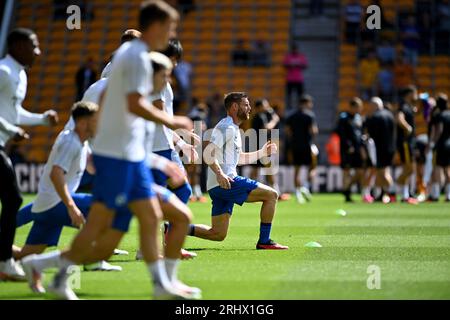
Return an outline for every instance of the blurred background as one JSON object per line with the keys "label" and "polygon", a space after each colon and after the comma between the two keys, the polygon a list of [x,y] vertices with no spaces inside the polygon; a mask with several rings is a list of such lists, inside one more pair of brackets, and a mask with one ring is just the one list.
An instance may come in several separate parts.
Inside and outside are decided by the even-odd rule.
{"label": "blurred background", "polygon": [[[349,99],[358,95],[366,101],[375,94],[395,105],[398,101],[398,89],[410,84],[418,85],[419,92],[434,95],[439,92],[450,93],[450,5],[448,0],[421,1],[417,0],[343,0],[181,0],[167,1],[178,8],[182,15],[178,36],[184,48],[183,60],[174,71],[173,83],[175,88],[175,113],[188,115],[205,109],[205,123],[212,128],[224,114],[222,102],[224,93],[235,90],[248,92],[252,102],[259,98],[267,98],[281,119],[279,126],[281,137],[280,144],[283,149],[283,120],[290,110],[295,110],[300,94],[307,93],[314,97],[314,110],[320,132],[315,141],[320,151],[319,163],[324,166],[335,165],[325,147],[335,126],[338,114],[347,108]],[[108,0],[7,0],[0,3],[1,30],[0,47],[3,56],[6,35],[13,27],[25,27],[33,29],[39,37],[42,53],[28,74],[28,92],[23,106],[33,112],[41,112],[51,107],[58,111],[62,120],[56,128],[40,127],[26,128],[32,137],[29,141],[10,145],[11,157],[18,163],[44,163],[56,136],[67,120],[72,103],[78,100],[88,86],[99,78],[103,68],[119,45],[119,37],[124,30],[135,27],[140,1]],[[82,12],[81,30],[68,30],[66,26],[66,7],[73,4],[79,5]],[[366,7],[375,4],[381,8],[381,30],[368,30],[366,24],[367,18]],[[417,135],[426,132],[426,111],[420,110],[416,113]],[[243,126],[250,127],[250,121]]]}

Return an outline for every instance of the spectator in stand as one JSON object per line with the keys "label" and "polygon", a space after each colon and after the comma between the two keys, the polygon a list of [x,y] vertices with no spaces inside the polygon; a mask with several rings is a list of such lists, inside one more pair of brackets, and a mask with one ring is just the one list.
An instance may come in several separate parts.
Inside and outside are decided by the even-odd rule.
{"label": "spectator in stand", "polygon": [[344,10],[345,18],[345,29],[346,41],[350,43],[356,43],[357,37],[360,31],[360,27],[363,14],[363,9],[361,5],[359,0],[350,0],[348,4],[346,5]]}
{"label": "spectator in stand", "polygon": [[386,64],[382,64],[382,66],[377,76],[378,86],[378,94],[382,100],[392,101],[394,90],[394,75],[392,71],[392,65],[388,63],[384,63]]}
{"label": "spectator in stand", "polygon": [[378,72],[380,71],[380,67],[379,62],[376,56],[375,52],[371,51],[367,58],[362,59],[360,63],[359,70],[361,82],[362,95],[363,99],[367,100],[374,95],[374,89],[375,89]]}
{"label": "spectator in stand", "polygon": [[249,51],[246,47],[245,43],[243,39],[238,39],[235,47],[232,51],[231,55],[233,66],[248,66],[249,62],[250,55]]}
{"label": "spectator in stand", "polygon": [[215,127],[215,126],[221,119],[225,117],[225,111],[223,102],[223,98],[220,93],[217,92],[211,96],[206,100],[206,104],[207,104],[209,109],[207,121],[207,127],[210,128]]}
{"label": "spectator in stand", "polygon": [[418,51],[420,47],[420,35],[419,30],[416,24],[415,16],[409,16],[405,25],[401,29],[401,35],[402,41],[404,48],[404,53],[406,58],[412,66],[416,66],[418,57]]}
{"label": "spectator in stand", "polygon": [[[286,86],[288,101],[288,109],[293,105],[298,104],[299,98],[303,95],[304,89],[304,80],[303,71],[307,68],[308,64],[306,56],[299,51],[298,47],[294,44],[291,48],[291,50],[284,58],[283,64],[287,71],[286,78]],[[292,100],[292,93],[295,93],[294,100]]]}
{"label": "spectator in stand", "polygon": [[262,66],[266,67],[270,66],[270,54],[268,44],[266,41],[262,40],[256,40],[253,45],[253,49],[251,55],[252,61],[251,65],[254,66]]}
{"label": "spectator in stand", "polygon": [[188,101],[191,86],[192,66],[190,63],[180,58],[174,70],[174,75],[177,81],[179,94],[178,99],[180,103]]}
{"label": "spectator in stand", "polygon": [[395,59],[396,55],[396,51],[394,47],[390,41],[388,40],[383,40],[380,46],[377,47],[377,56],[381,63],[393,63]]}
{"label": "spectator in stand", "polygon": [[416,83],[415,74],[413,66],[409,64],[403,56],[398,56],[395,62],[394,67],[393,74],[394,72],[394,86],[396,90],[398,90],[407,86],[412,83]]}
{"label": "spectator in stand", "polygon": [[76,101],[80,101],[82,98],[84,93],[90,85],[97,81],[97,72],[95,69],[94,62],[92,58],[93,57],[89,57],[85,63],[79,68],[76,74],[76,84],[77,90]]}

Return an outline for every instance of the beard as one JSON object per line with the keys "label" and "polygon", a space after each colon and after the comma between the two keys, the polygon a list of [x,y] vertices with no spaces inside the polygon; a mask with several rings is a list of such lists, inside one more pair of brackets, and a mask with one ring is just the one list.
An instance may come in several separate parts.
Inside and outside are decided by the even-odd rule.
{"label": "beard", "polygon": [[239,120],[244,121],[249,119],[249,113],[245,112],[246,111],[239,110],[237,115],[239,119]]}

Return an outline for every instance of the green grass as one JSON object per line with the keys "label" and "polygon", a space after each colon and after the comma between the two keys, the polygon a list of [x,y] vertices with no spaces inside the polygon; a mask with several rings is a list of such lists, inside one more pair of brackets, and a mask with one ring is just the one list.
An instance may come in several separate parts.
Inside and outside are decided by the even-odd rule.
{"label": "green grass", "polygon": [[[294,200],[279,203],[271,238],[290,247],[288,251],[256,251],[255,246],[259,230],[259,204],[250,204],[235,208],[228,236],[224,242],[214,242],[193,238],[188,239],[185,247],[199,253],[195,260],[182,262],[180,268],[180,278],[187,283],[202,288],[204,299],[450,299],[450,206],[444,202],[414,206],[402,204],[384,205],[380,204],[368,205],[360,203],[345,205],[340,195],[315,195],[312,203],[300,206]],[[112,257],[113,262],[124,267],[121,273],[82,272],[81,289],[76,291],[83,299],[150,299],[151,287],[147,271],[143,263],[134,261],[137,244],[136,222],[134,221],[130,232],[124,239],[120,248],[130,251],[130,256]],[[24,283],[0,283],[0,299],[36,299]],[[367,267],[375,264],[381,269],[381,290],[368,290],[367,285]],[[210,224],[210,204],[192,203],[191,207],[195,215],[195,222]],[[70,241],[75,231],[66,227],[61,238],[60,248],[64,248]],[[21,246],[24,242],[30,226],[25,226],[17,231],[16,242]],[[311,241],[322,243],[323,248],[305,248],[305,244]],[[341,208],[349,213],[345,217],[337,215],[334,211]],[[49,271],[47,281],[55,271]],[[34,198],[28,195],[27,203]]]}

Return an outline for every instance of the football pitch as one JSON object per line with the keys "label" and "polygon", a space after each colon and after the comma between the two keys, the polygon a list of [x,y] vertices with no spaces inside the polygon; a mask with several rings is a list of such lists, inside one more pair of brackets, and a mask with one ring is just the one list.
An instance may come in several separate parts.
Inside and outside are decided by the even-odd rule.
{"label": "football pitch", "polygon": [[[235,207],[228,236],[223,242],[215,242],[189,237],[184,247],[199,254],[196,259],[181,262],[179,276],[185,283],[202,288],[205,299],[450,299],[450,205],[443,202],[415,206],[397,203],[390,205],[377,204],[367,205],[358,201],[354,204],[344,204],[341,195],[315,195],[312,203],[298,205],[294,199],[279,203],[272,233],[273,239],[291,248],[285,251],[256,251],[255,246],[259,230],[259,205],[253,203]],[[75,291],[81,299],[151,299],[152,290],[147,271],[143,263],[134,260],[138,241],[136,220],[119,248],[130,251],[130,256],[113,256],[112,263],[122,266],[123,272],[81,272],[81,288]],[[44,299],[50,296],[35,296],[24,283],[0,283],[0,299]],[[210,224],[210,203],[190,203],[197,223]],[[76,230],[65,228],[58,248],[63,248],[69,243]],[[24,244],[30,224],[17,230],[16,245]],[[323,247],[304,247],[308,242],[319,242]],[[53,270],[46,273],[46,283],[51,279]],[[347,215],[343,216],[336,213],[339,208],[345,210]],[[34,196],[26,196],[26,203],[31,202]]]}

